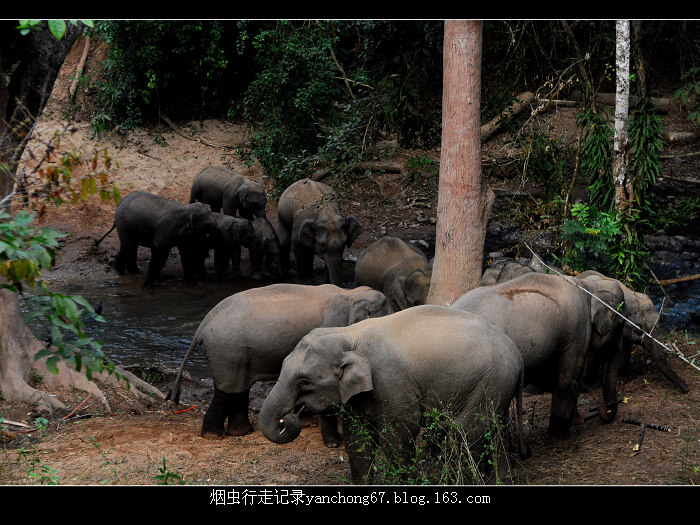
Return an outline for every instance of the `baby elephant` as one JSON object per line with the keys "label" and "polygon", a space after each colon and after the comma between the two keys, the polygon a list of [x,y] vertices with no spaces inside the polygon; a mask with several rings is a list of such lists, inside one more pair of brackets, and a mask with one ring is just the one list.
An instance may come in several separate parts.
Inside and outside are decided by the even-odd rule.
{"label": "baby elephant", "polygon": [[[317,329],[304,337],[284,361],[279,379],[264,402],[259,417],[260,429],[269,440],[282,444],[294,440],[300,433],[299,411],[325,414],[343,407],[343,431],[354,483],[368,483],[376,442],[388,452],[415,454],[415,442],[426,414],[432,410],[449,411],[448,425],[460,425],[470,445],[483,441],[491,414],[502,423],[508,422],[510,402],[515,398],[518,412],[519,452],[523,458],[529,454],[522,433],[523,360],[518,348],[501,330],[472,314],[445,307],[424,305],[401,311],[383,318],[366,320],[348,327]],[[507,468],[507,454],[503,453],[499,462],[499,478],[505,478],[503,469]]]}
{"label": "baby elephant", "polygon": [[428,259],[420,249],[400,239],[392,237],[382,237],[364,250],[358,258],[355,267],[355,279],[358,285],[366,285],[383,292],[391,302],[395,310],[402,310],[414,306],[425,304],[430,286],[432,272]]}
{"label": "baby elephant", "polygon": [[196,176],[191,187],[190,202],[201,202],[210,206],[212,211],[234,216],[238,213],[242,217],[252,221],[255,217],[266,217],[267,196],[264,187],[260,184],[247,178],[243,175],[222,167],[211,166],[206,168]]}
{"label": "baby elephant", "polygon": [[[214,382],[214,397],[204,417],[201,433],[203,437],[224,437],[224,423],[228,417],[227,433],[231,435],[245,435],[253,430],[248,418],[249,388],[257,381],[274,379],[278,377],[284,359],[307,333],[318,327],[346,326],[361,320],[391,314],[392,310],[383,294],[367,287],[346,290],[329,284],[318,286],[280,283],[239,292],[221,301],[203,319],[180,366],[173,389],[168,395],[177,405],[179,401],[182,373],[186,363],[192,353],[200,344],[204,347]],[[322,418],[321,423],[324,442],[327,446],[337,446],[340,442],[337,432],[337,420]]]}

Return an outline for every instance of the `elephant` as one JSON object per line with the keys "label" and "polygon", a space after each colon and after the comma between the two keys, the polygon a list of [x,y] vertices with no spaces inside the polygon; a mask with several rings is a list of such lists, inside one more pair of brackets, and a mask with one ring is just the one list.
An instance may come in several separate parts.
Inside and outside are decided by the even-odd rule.
{"label": "elephant", "polygon": [[137,250],[140,245],[151,249],[151,257],[144,286],[153,287],[166,262],[172,248],[177,247],[179,252],[186,282],[193,285],[197,279],[199,250],[202,243],[216,235],[216,223],[209,209],[202,203],[182,204],[145,191],[136,191],[127,195],[119,202],[112,227],[104,236],[95,242],[96,246],[116,227],[120,242],[120,249],[114,264],[116,270],[122,275],[125,271],[132,273],[139,273],[137,262]]}
{"label": "elephant", "polygon": [[[643,293],[633,291],[621,282],[615,280],[624,292],[625,302],[623,316],[631,322],[625,322],[622,334],[622,341],[617,343],[623,346],[621,361],[624,369],[628,368],[632,345],[640,345],[649,353],[660,372],[683,393],[689,392],[686,382],[672,371],[667,362],[665,349],[651,337],[645,336],[644,331],[649,335],[656,325],[659,316],[650,297]],[[544,265],[534,252],[529,262],[523,265],[518,262],[512,262],[499,267],[495,266],[486,270],[482,278],[482,284],[507,281],[521,274],[531,272],[543,272],[549,268],[552,272],[567,275],[561,268]],[[590,385],[594,380],[594,376],[600,367],[600,362],[593,353],[588,353],[584,366],[584,382]],[[575,277],[579,279],[594,275],[604,278],[607,276],[593,270],[586,270]]]}
{"label": "elephant", "polygon": [[313,276],[313,265],[314,255],[319,255],[324,261],[326,269],[326,283],[341,285],[341,270],[344,247],[350,247],[363,231],[361,224],[354,216],[342,214],[333,189],[328,185],[308,179],[303,179],[292,184],[281,195],[278,204],[278,232],[281,248],[281,261],[283,275],[288,275],[290,252],[294,251],[299,278],[308,278]]}
{"label": "elephant", "polygon": [[358,285],[366,285],[383,292],[392,303],[395,310],[401,310],[414,306],[425,304],[426,299],[429,291],[432,272],[428,259],[420,249],[400,239],[386,236],[379,239],[363,250],[357,259],[355,266],[355,279]]}
{"label": "elephant", "polygon": [[281,277],[280,249],[280,242],[277,234],[273,226],[267,218],[263,217],[257,217],[252,222],[255,238],[255,252],[251,257],[251,265],[254,273],[254,277],[260,280],[267,279],[276,279]]}
{"label": "elephant", "polygon": [[301,432],[299,413],[327,414],[341,412],[345,445],[354,483],[370,483],[370,464],[379,445],[387,452],[402,451],[406,459],[415,454],[415,442],[427,412],[435,409],[450,414],[446,425],[456,424],[465,429],[470,445],[483,439],[487,413],[506,423],[512,399],[517,403],[519,452],[524,459],[529,453],[522,431],[523,359],[514,343],[493,325],[471,314],[442,306],[421,305],[384,317],[365,320],[347,327],[314,329],[302,339],[284,360],[278,380],[263,403],[259,416],[259,426],[264,436],[277,444],[292,442]]}
{"label": "elephant", "polygon": [[[651,356],[653,361],[662,374],[683,393],[688,393],[689,389],[685,381],[672,371],[666,360],[666,352],[662,345],[646,334],[651,334],[657,323],[659,316],[650,297],[643,293],[633,291],[621,282],[614,280],[624,292],[625,304],[623,312],[624,317],[631,322],[625,322],[622,334],[623,356],[623,367],[627,368],[632,345],[641,345]],[[600,367],[595,355],[590,355],[585,366],[584,378],[589,379],[596,370]],[[591,276],[598,276],[603,279],[607,277],[591,269],[578,275],[579,279]]]}
{"label": "elephant", "polygon": [[[508,281],[472,289],[458,298],[451,307],[476,314],[504,331],[522,352],[525,372],[525,382],[552,393],[552,403],[548,431],[555,445],[564,446],[570,442],[571,430],[577,411],[577,400],[583,374],[584,360],[588,351],[607,350],[602,357],[608,364],[603,384],[604,409],[598,413],[606,422],[615,416],[616,410],[616,366],[621,354],[621,347],[608,343],[618,341],[624,321],[614,311],[625,304],[623,290],[613,282],[593,276],[577,279],[558,275],[530,272]],[[593,298],[592,293],[601,300]]]}
{"label": "elephant", "polygon": [[201,243],[200,258],[198,265],[200,272],[200,277],[205,278],[206,274],[204,267],[205,260],[210,250],[214,249],[214,262],[216,278],[222,283],[231,262],[234,276],[240,275],[241,246],[246,247],[249,251],[251,263],[256,260],[256,235],[253,225],[249,220],[211,211],[211,215],[216,222],[216,235],[211,236]]}
{"label": "elephant", "polygon": [[[174,385],[167,397],[179,404],[180,386],[183,370],[191,354],[201,344],[204,348],[214,382],[214,397],[203,419],[201,435],[206,438],[224,437],[224,425],[228,417],[227,434],[234,435],[245,435],[253,429],[248,417],[249,389],[256,381],[276,379],[279,374],[283,360],[307,333],[318,327],[345,326],[367,318],[387,315],[393,312],[382,292],[365,287],[348,290],[328,284],[318,286],[284,283],[277,283],[240,292],[223,300],[207,313],[198,328],[179,368]],[[329,447],[338,446],[337,420],[323,417],[321,423],[324,442]]]}
{"label": "elephant", "polygon": [[195,178],[192,185],[190,195],[190,202],[202,202],[210,206],[212,211],[234,216],[237,214],[251,221],[256,217],[266,217],[267,196],[264,188],[260,183],[252,181],[243,175],[222,167],[210,166],[200,172]]}

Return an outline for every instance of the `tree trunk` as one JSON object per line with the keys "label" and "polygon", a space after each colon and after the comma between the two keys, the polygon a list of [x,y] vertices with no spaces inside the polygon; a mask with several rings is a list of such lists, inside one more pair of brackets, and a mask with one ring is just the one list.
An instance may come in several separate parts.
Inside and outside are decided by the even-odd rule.
{"label": "tree trunk", "polygon": [[614,156],[613,174],[615,186],[615,205],[618,211],[624,211],[630,206],[634,199],[632,180],[632,175],[629,169],[629,149],[628,126],[630,77],[630,25],[629,20],[617,20],[616,25],[616,85]]}
{"label": "tree trunk", "polygon": [[428,304],[449,305],[464,293],[480,284],[486,224],[495,194],[482,185],[481,167],[480,110],[482,21],[447,20],[445,24],[444,34],[443,73],[443,119],[436,234],[436,249],[431,286],[427,300]]}

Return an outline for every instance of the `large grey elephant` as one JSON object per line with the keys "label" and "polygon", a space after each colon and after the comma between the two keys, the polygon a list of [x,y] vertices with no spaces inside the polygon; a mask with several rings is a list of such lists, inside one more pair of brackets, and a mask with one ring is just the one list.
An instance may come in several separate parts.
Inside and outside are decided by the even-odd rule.
{"label": "large grey elephant", "polygon": [[425,304],[426,299],[429,291],[432,272],[428,259],[420,249],[403,240],[393,237],[386,236],[379,239],[363,250],[357,259],[355,267],[355,279],[358,285],[366,285],[383,292],[393,304],[395,310],[401,310],[410,307]]}
{"label": "large grey elephant", "polygon": [[198,263],[201,277],[206,279],[205,260],[209,253],[213,248],[216,279],[222,283],[231,264],[234,276],[240,276],[241,246],[248,248],[251,262],[256,261],[256,235],[253,225],[249,220],[212,211],[211,215],[216,223],[216,233],[201,243],[200,258]]}
{"label": "large grey elephant", "polygon": [[[579,390],[582,381],[584,361],[587,352],[605,348],[607,353],[603,357],[607,363],[618,363],[621,353],[619,345],[608,346],[608,342],[618,342],[624,320],[614,312],[625,304],[623,290],[613,282],[593,276],[582,279],[567,278],[559,275],[528,273],[514,279],[494,285],[478,287],[464,294],[453,303],[452,307],[473,313],[491,322],[505,332],[515,343],[523,355],[526,384],[532,384],[552,393],[552,404],[548,431],[556,444],[561,445],[569,441],[571,428],[575,417]],[[607,366],[603,387],[604,404],[610,410],[598,412],[605,420],[615,416],[617,395],[615,386],[617,365]]]}
{"label": "large grey elephant", "polygon": [[[221,301],[208,313],[200,324],[178,371],[174,386],[168,397],[179,403],[181,375],[191,354],[201,344],[204,348],[214,382],[214,397],[204,417],[201,433],[203,437],[223,437],[225,421],[228,417],[227,433],[233,435],[245,435],[253,429],[248,417],[249,389],[256,381],[276,379],[279,374],[283,360],[306,334],[316,327],[345,326],[367,318],[382,316],[392,313],[391,307],[382,293],[364,286],[349,290],[328,284],[318,286],[278,283],[237,293]],[[326,418],[321,421],[324,440],[327,446],[338,446],[339,440],[336,421]]]}
{"label": "large grey elephant", "polygon": [[223,167],[209,166],[200,172],[195,178],[192,185],[190,195],[190,202],[202,202],[210,206],[212,211],[234,216],[237,214],[251,221],[256,217],[266,217],[267,196],[264,187],[260,184],[247,178],[243,175]]}
{"label": "large grey elephant", "polygon": [[216,223],[209,209],[201,203],[181,204],[145,191],[135,191],[124,197],[117,207],[112,228],[101,238],[94,242],[96,246],[116,227],[120,242],[120,249],[114,264],[117,271],[122,274],[126,271],[130,273],[139,273],[137,262],[137,251],[139,246],[151,248],[151,256],[144,286],[149,287],[154,285],[164,266],[172,248],[177,247],[179,252],[186,282],[191,283],[196,282],[199,254],[202,244],[217,233]]}
{"label": "large grey elephant", "polygon": [[[645,336],[645,332],[650,335],[656,329],[659,316],[650,297],[643,293],[633,291],[622,283],[616,280],[624,293],[625,305],[621,313],[631,322],[626,322],[622,333],[622,341],[615,343],[623,346],[621,359],[623,368],[628,368],[632,347],[639,344],[646,350],[661,373],[684,394],[688,392],[687,384],[670,367],[666,359],[667,351],[653,337]],[[529,261],[525,263],[514,261],[505,264],[488,268],[484,273],[482,279],[482,285],[507,281],[519,275],[532,272],[549,272],[567,275],[561,268],[545,265],[534,252]],[[592,383],[601,363],[594,353],[588,353],[584,367],[584,379],[586,383]],[[575,277],[579,279],[594,275],[604,278],[609,278],[594,270],[588,270]]]}
{"label": "large grey elephant", "polygon": [[328,185],[305,178],[290,185],[281,195],[278,204],[278,232],[281,248],[281,262],[285,276],[289,269],[290,251],[294,251],[299,278],[310,278],[313,274],[313,263],[314,255],[318,255],[323,259],[326,269],[326,281],[339,286],[342,282],[341,275],[342,259],[345,246],[350,247],[363,231],[361,224],[354,216],[341,213],[334,190]]}
{"label": "large grey elephant", "polygon": [[[521,427],[523,372],[522,357],[512,341],[491,324],[473,315],[446,307],[423,305],[380,318],[366,320],[344,328],[316,329],[304,337],[284,361],[279,379],[264,402],[259,415],[260,429],[267,438],[276,443],[287,443],[295,439],[301,432],[299,413],[327,414],[342,409],[344,438],[354,484],[370,482],[370,464],[378,445],[395,452],[402,451],[408,456],[415,453],[415,440],[419,433],[424,415],[433,409],[450,413],[448,423],[462,427],[470,445],[483,439],[486,422],[495,418],[507,422],[511,401],[516,398],[518,411],[519,450],[523,459],[528,453]],[[507,469],[505,454],[501,466]]]}
{"label": "large grey elephant", "polygon": [[[627,367],[633,345],[640,345],[649,353],[660,372],[683,393],[689,392],[687,384],[670,367],[666,359],[667,351],[651,335],[655,330],[659,316],[650,297],[643,293],[633,291],[621,282],[614,280],[624,292],[625,305],[622,313],[629,322],[625,322],[622,334],[623,356],[623,367]],[[586,362],[586,377],[590,377],[599,367],[599,361],[593,353]],[[590,276],[607,277],[593,270],[587,270],[576,277],[582,279]]]}

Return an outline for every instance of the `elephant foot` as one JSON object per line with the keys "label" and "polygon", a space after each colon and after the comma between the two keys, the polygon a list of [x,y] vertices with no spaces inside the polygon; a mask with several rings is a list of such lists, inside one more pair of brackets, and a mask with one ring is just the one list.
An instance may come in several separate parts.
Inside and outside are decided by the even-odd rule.
{"label": "elephant foot", "polygon": [[209,440],[223,440],[224,437],[223,432],[214,432],[202,430],[200,434],[202,438]]}
{"label": "elephant foot", "polygon": [[324,445],[328,448],[338,448],[342,442],[342,440],[337,435],[333,436],[329,436],[323,435],[323,441]]}
{"label": "elephant foot", "polygon": [[601,420],[605,423],[609,423],[615,420],[616,412],[616,408],[608,408],[604,406],[598,407],[598,415]]}
{"label": "elephant foot", "polygon": [[324,445],[328,448],[338,448],[342,441],[338,433],[338,418],[335,416],[322,415],[319,417],[322,436]]}
{"label": "elephant foot", "polygon": [[227,428],[227,434],[233,436],[243,436],[249,434],[253,432],[253,427],[248,421],[244,424],[239,423],[237,424],[229,424]]}
{"label": "elephant foot", "polygon": [[557,434],[550,432],[547,433],[549,439],[551,443],[554,448],[563,449],[570,447],[573,441],[571,435],[563,435]]}

